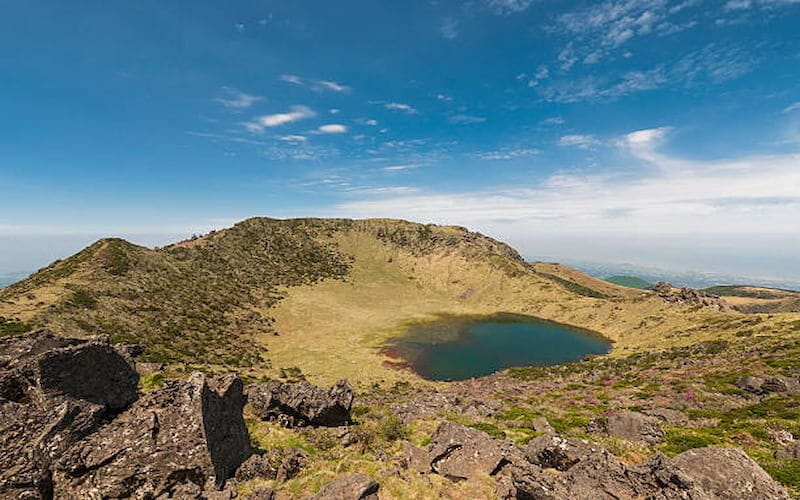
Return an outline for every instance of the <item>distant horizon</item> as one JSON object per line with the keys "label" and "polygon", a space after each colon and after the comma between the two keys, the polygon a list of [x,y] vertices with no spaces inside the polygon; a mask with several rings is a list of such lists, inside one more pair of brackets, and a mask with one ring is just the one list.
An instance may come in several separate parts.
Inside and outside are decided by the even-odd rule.
{"label": "distant horizon", "polygon": [[[760,284],[766,286],[789,285],[800,289],[800,254],[781,255],[780,248],[796,244],[800,249],[800,235],[755,235],[726,236],[720,242],[718,238],[709,238],[714,245],[705,244],[695,235],[653,235],[609,234],[605,235],[545,234],[516,238],[501,234],[491,227],[472,227],[456,223],[439,225],[460,225],[511,245],[528,261],[541,260],[558,262],[602,278],[595,270],[599,266],[606,266],[616,270],[635,269],[655,275],[660,271],[666,276],[683,275],[682,279],[690,286],[694,283],[733,284],[713,281],[711,277],[749,279],[748,284]],[[21,277],[51,264],[55,260],[67,258],[99,239],[114,237],[123,238],[133,243],[151,248],[159,247],[233,226],[232,224],[196,228],[190,231],[160,234],[107,232],[94,234],[50,235],[17,235],[10,237],[0,234],[0,283],[6,275]],[[656,252],[666,241],[672,244],[666,251]],[[750,245],[737,252],[733,251],[737,244]],[[759,242],[763,245],[754,250],[752,245]],[[781,245],[774,244],[776,238],[784,241]],[[753,254],[762,255],[754,259],[749,258]],[[305,218],[301,217],[271,217],[276,218]]]}

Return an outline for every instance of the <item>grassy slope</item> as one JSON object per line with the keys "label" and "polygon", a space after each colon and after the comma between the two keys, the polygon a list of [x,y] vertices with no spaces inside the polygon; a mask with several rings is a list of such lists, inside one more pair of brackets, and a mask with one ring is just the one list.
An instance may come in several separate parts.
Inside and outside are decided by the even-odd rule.
{"label": "grassy slope", "polygon": [[[103,240],[67,260],[55,264],[24,281],[0,291],[0,315],[51,328],[60,333],[72,335],[106,333],[114,340],[144,342],[150,358],[208,368],[221,364],[257,375],[274,375],[279,368],[297,367],[320,383],[344,376],[363,383],[412,378],[411,374],[386,367],[379,348],[384,340],[400,333],[407,322],[428,319],[444,313],[487,314],[501,312],[529,314],[594,330],[615,341],[612,357],[723,338],[733,338],[748,318],[736,313],[724,314],[698,308],[667,305],[650,293],[613,285],[584,275],[565,266],[539,263],[529,266],[509,247],[461,228],[424,226],[400,221],[292,220],[251,219],[222,232],[155,251],[117,240]],[[766,316],[758,328],[787,329]]]}

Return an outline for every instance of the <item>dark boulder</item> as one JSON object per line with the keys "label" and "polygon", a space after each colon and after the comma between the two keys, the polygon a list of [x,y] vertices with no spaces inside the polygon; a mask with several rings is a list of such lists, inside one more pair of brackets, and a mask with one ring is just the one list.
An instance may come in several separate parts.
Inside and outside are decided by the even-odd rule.
{"label": "dark boulder", "polygon": [[328,484],[313,498],[317,500],[378,500],[379,484],[368,476],[361,474],[350,474],[345,476],[340,477]]}
{"label": "dark boulder", "polygon": [[57,495],[70,498],[117,498],[121,497],[154,498],[162,496],[196,498],[206,491],[220,490],[238,467],[251,453],[249,436],[241,414],[244,403],[241,379],[231,375],[210,378],[201,373],[194,373],[188,380],[168,380],[163,387],[142,397],[138,402],[110,423],[73,446],[58,461],[54,482]]}
{"label": "dark boulder", "polygon": [[319,388],[306,381],[292,382],[273,381],[255,384],[248,388],[248,401],[257,415],[263,420],[274,421],[289,428],[309,426],[341,426],[351,423],[350,410],[356,393],[346,380],[341,380],[328,389]]}
{"label": "dark boulder", "polygon": [[62,338],[44,330],[37,330],[29,334],[0,340],[0,497],[11,496],[23,498],[48,498],[53,495],[52,464],[74,443],[82,439],[133,402],[137,396],[138,376],[129,362],[114,349],[104,337],[87,340]]}
{"label": "dark boulder", "polygon": [[45,410],[50,409],[67,400],[81,400],[100,405],[113,412],[123,409],[135,401],[137,394],[138,376],[131,364],[104,338],[86,340],[61,338],[46,330],[37,330],[29,334],[0,340],[0,397],[22,403],[31,403]]}

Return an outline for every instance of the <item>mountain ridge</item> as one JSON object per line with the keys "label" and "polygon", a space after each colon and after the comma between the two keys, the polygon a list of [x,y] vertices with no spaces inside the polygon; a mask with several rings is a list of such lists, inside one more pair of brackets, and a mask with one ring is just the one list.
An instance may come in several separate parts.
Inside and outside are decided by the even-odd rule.
{"label": "mountain ridge", "polygon": [[120,239],[101,239],[71,257],[57,262],[0,291],[0,316],[48,328],[64,336],[109,335],[114,342],[143,343],[147,359],[186,367],[231,368],[260,375],[295,366],[325,382],[341,375],[363,380],[406,380],[415,376],[386,367],[379,348],[387,339],[401,334],[407,322],[433,319],[439,314],[489,314],[507,312],[535,316],[596,331],[616,343],[611,356],[729,337],[745,318],[735,313],[720,313],[690,304],[666,304],[652,293],[629,289],[598,280],[561,265],[527,264],[511,246],[459,226],[437,226],[390,219],[286,219],[250,218],[226,229],[151,250]]}

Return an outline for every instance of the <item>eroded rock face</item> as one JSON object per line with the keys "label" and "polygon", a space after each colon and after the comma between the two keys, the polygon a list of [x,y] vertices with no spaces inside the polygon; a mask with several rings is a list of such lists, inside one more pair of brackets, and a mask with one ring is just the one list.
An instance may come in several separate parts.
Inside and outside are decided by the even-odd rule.
{"label": "eroded rock face", "polygon": [[378,500],[379,484],[368,476],[361,474],[351,474],[338,478],[324,487],[314,498],[317,500]]}
{"label": "eroded rock face", "polygon": [[256,414],[263,420],[275,421],[289,428],[308,426],[340,426],[349,424],[351,420],[350,412],[355,394],[353,389],[346,380],[341,380],[328,389],[319,388],[305,381],[295,382],[283,382],[273,381],[255,384],[248,388],[248,399]]}
{"label": "eroded rock face", "polygon": [[82,439],[137,399],[138,376],[129,361],[110,345],[106,338],[72,339],[59,337],[46,330],[37,330],[25,335],[0,339],[0,497],[10,496],[24,498],[50,498],[53,494],[52,465],[72,444]]}
{"label": "eroded rock face", "polygon": [[232,375],[208,377],[201,373],[195,373],[187,380],[168,380],[164,387],[144,396],[133,406],[100,430],[72,446],[58,461],[54,481],[58,495],[77,498],[112,498],[121,497],[154,498],[161,496],[195,498],[203,492],[222,488],[225,482],[251,453],[249,438],[241,413],[244,403],[241,379]]}
{"label": "eroded rock face", "polygon": [[638,442],[651,445],[660,442],[664,434],[659,418],[652,416],[630,411],[625,411],[594,419],[589,424],[586,431],[611,437],[625,439],[634,442]]}

